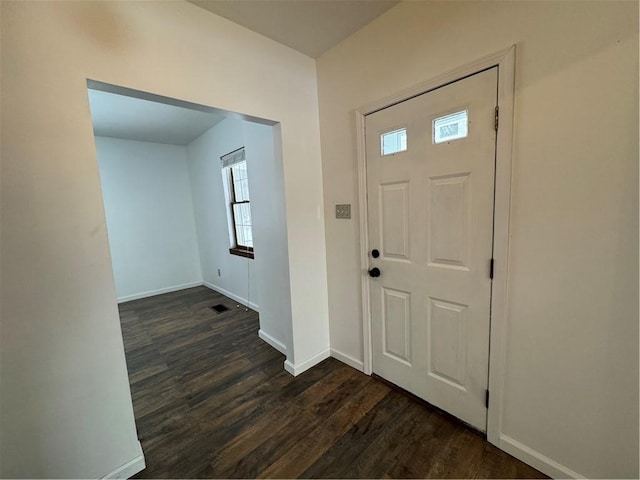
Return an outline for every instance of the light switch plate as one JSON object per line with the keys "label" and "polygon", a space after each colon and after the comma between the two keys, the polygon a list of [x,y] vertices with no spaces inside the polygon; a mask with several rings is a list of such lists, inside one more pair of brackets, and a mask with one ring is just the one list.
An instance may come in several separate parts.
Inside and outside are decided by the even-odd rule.
{"label": "light switch plate", "polygon": [[339,219],[350,219],[351,217],[351,205],[349,204],[339,204],[341,205],[336,205],[336,218]]}

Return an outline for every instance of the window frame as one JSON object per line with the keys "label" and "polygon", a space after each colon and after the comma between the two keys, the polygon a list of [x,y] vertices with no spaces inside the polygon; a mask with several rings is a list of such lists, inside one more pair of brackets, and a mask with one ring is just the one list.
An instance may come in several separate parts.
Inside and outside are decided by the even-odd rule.
{"label": "window frame", "polygon": [[[254,259],[254,248],[252,247],[241,245],[238,243],[237,232],[237,226],[234,206],[244,204],[250,205],[250,200],[237,201],[236,198],[235,183],[233,173],[233,165],[226,167],[227,171],[227,176],[229,196],[229,204],[231,224],[233,235],[233,245],[229,249],[230,254],[252,259]],[[250,227],[253,228],[253,220]],[[246,159],[242,161],[246,163]]]}

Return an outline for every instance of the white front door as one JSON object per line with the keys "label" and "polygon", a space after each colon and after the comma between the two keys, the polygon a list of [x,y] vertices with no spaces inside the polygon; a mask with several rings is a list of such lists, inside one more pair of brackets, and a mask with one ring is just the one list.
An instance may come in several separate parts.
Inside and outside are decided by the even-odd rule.
{"label": "white front door", "polygon": [[373,372],[481,430],[486,431],[486,393],[487,389],[491,291],[490,262],[492,257],[497,88],[497,66],[366,116],[366,148],[370,255],[369,259],[371,300]]}

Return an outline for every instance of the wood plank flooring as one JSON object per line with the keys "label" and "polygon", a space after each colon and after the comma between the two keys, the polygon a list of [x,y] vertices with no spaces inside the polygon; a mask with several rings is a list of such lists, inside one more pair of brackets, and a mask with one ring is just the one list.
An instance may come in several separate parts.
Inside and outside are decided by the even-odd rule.
{"label": "wood plank flooring", "polygon": [[[121,304],[120,315],[137,427],[148,467],[135,478],[547,478],[539,472],[492,446],[480,435],[438,411],[402,393],[331,358],[294,379],[282,369],[285,357],[257,337],[258,318],[255,312],[236,307],[236,302],[205,287],[198,287]],[[230,310],[219,314],[208,307],[222,303]]]}

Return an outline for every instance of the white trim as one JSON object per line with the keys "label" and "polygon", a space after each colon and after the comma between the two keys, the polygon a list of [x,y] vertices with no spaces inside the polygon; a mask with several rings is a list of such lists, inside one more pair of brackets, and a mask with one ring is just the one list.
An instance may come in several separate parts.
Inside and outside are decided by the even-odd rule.
{"label": "white trim", "polygon": [[258,335],[261,339],[274,348],[280,352],[285,355],[287,354],[287,349],[286,345],[265,332],[260,328],[258,331]]}
{"label": "white trim", "polygon": [[127,479],[140,472],[146,468],[146,465],[143,451],[140,442],[138,442],[139,454],[131,460],[120,466],[105,476],[101,477],[103,479]]}
{"label": "white trim", "polygon": [[331,347],[330,352],[332,357],[353,368],[358,370],[362,372],[364,371],[364,366],[363,362],[349,355],[332,348]]}
{"label": "white trim", "polygon": [[295,377],[297,375],[296,372],[294,364],[288,360],[285,360],[284,365],[284,367],[285,371],[286,371]]}
{"label": "white trim", "polygon": [[117,303],[122,303],[134,300],[151,297],[156,295],[173,292],[185,289],[200,286],[204,284],[201,280],[196,282],[191,282],[179,285],[172,286],[150,291],[143,292],[135,294],[123,296],[124,297],[117,297]]}
{"label": "white trim", "polygon": [[221,287],[215,285],[206,281],[201,284],[207,287],[232,299],[246,306],[248,304],[249,307],[259,313],[259,306],[252,302],[247,302],[247,299],[239,296]]}
{"label": "white trim", "polygon": [[491,306],[492,310],[490,341],[489,376],[490,401],[487,420],[487,440],[495,445],[500,446],[501,420],[507,314],[507,288],[509,241],[513,123],[513,111],[515,76],[515,45],[475,61],[394,95],[355,110],[360,216],[360,265],[362,288],[362,307],[363,357],[364,373],[372,374],[372,349],[369,278],[367,274],[369,245],[368,230],[365,125],[365,116],[381,109],[408,99],[464,77],[494,66],[498,66],[498,105],[500,109],[500,126],[497,137],[496,154],[496,173],[494,253],[495,263]]}
{"label": "white trim", "polygon": [[296,364],[294,364],[287,359],[284,363],[284,369],[289,373],[294,376],[296,376],[311,368],[329,357],[331,352],[328,347],[327,349],[314,355],[310,358],[303,362]]}
{"label": "white trim", "polygon": [[499,70],[498,86],[499,128],[497,133],[496,154],[494,221],[494,276],[492,284],[489,373],[489,385],[490,397],[487,420],[487,440],[496,445],[502,431],[502,422],[504,379],[506,360],[506,335],[508,314],[507,307],[509,260],[509,250],[511,205],[514,93],[515,87],[515,45],[503,54],[498,62]]}
{"label": "white trim", "polygon": [[365,116],[369,109],[361,109],[356,111],[356,133],[359,194],[360,244],[360,259],[362,307],[363,316],[362,321],[363,345],[363,372],[368,375],[372,375],[372,346],[371,323],[370,300],[370,289],[368,273],[369,255],[367,184],[366,164],[365,123]]}
{"label": "white trim", "polygon": [[586,477],[560,464],[538,452],[515,440],[501,433],[498,447],[552,478],[563,478],[582,479]]}

